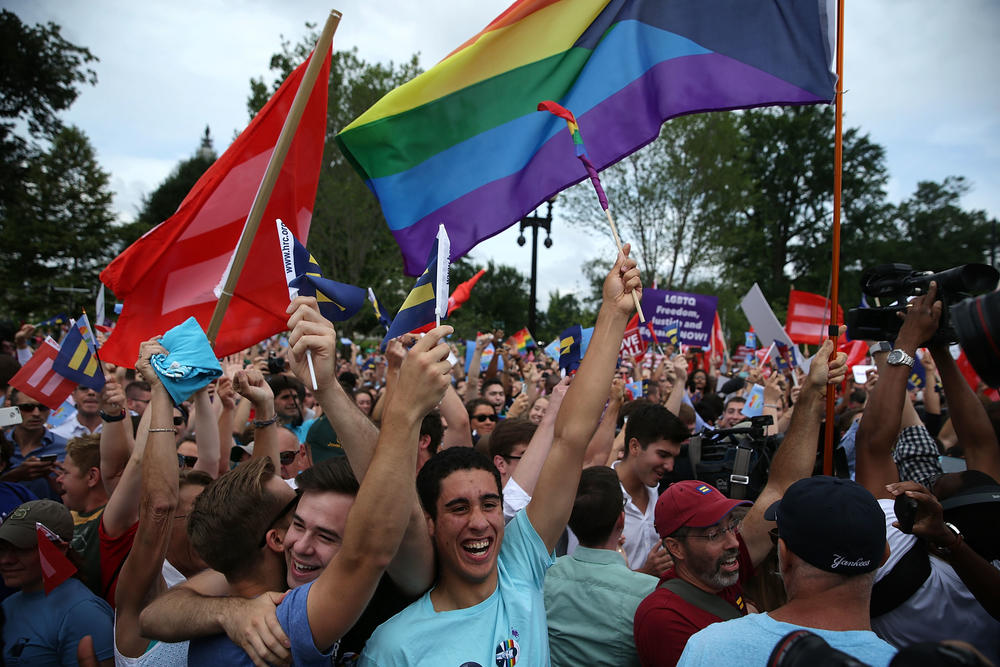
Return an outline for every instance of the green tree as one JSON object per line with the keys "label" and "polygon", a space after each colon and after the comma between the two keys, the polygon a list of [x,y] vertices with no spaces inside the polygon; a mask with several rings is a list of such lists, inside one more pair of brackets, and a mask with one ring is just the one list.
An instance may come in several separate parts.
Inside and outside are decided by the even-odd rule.
{"label": "green tree", "polygon": [[[833,189],[834,119],[832,107],[805,106],[754,110],[742,112],[742,141],[746,188],[738,209],[733,211],[728,226],[718,230],[724,266],[722,274],[729,287],[743,294],[756,281],[781,317],[790,287],[825,294],[830,281]],[[890,209],[885,198],[886,171],[884,149],[855,127],[844,131],[843,150],[841,283],[846,287],[842,303],[857,302],[857,262],[886,234]]]}
{"label": "green tree", "polygon": [[534,332],[540,341],[551,341],[569,326],[579,324],[585,327],[593,326],[596,316],[596,312],[585,305],[575,293],[568,293],[564,294],[557,290],[549,293],[549,301],[548,306],[541,320],[538,332]]}
{"label": "green tree", "polygon": [[[526,326],[529,300],[528,279],[515,268],[507,265],[498,265],[490,261],[485,266],[486,272],[472,290],[469,300],[449,317],[448,322],[454,327],[458,336],[465,339],[474,339],[477,332],[499,328],[509,335]],[[451,289],[470,278],[483,267],[463,258],[452,263],[450,277]]]}
{"label": "green tree", "polygon": [[218,156],[215,151],[209,127],[206,127],[198,148],[192,156],[180,162],[157,188],[149,194],[143,197],[142,207],[134,221],[121,228],[121,242],[123,247],[128,246],[150,229],[172,216],[198,180],[216,160]]}
{"label": "green tree", "polygon": [[0,245],[3,249],[3,260],[0,264],[0,282],[3,286],[4,300],[9,309],[23,317],[37,318],[63,310],[77,310],[80,304],[90,304],[91,296],[64,292],[54,288],[87,289],[91,295],[98,284],[98,273],[114,256],[116,232],[112,225],[114,218],[108,174],[97,165],[95,153],[86,136],[74,126],[62,128],[54,137],[49,150],[34,155],[29,163],[24,184],[27,195],[11,212],[0,230]]}
{"label": "green tree", "polygon": [[97,283],[96,274],[114,250],[113,216],[107,175],[98,167],[93,149],[79,128],[65,127],[58,115],[74,102],[84,84],[96,85],[96,74],[88,65],[98,60],[89,50],[66,41],[55,24],[27,26],[12,12],[0,10],[0,52],[4,64],[0,71],[0,287],[9,313],[22,318],[45,315],[75,306],[84,299],[49,288],[70,287],[93,290]]}
{"label": "green tree", "polygon": [[[421,72],[416,54],[407,63],[393,64],[369,63],[359,58],[355,50],[334,52],[331,63],[326,144],[308,242],[309,249],[329,277],[336,280],[375,289],[379,299],[388,308],[399,305],[413,282],[404,276],[401,255],[376,199],[340,151],[333,139],[336,133],[387,93]],[[261,78],[252,80],[248,106],[251,116],[259,110],[288,74],[307,57],[318,38],[311,25],[308,34],[296,45],[284,40],[281,53],[272,55],[270,67],[277,75],[269,87]],[[368,308],[340,327],[346,331],[378,332],[377,320]]]}
{"label": "green tree", "polygon": [[918,270],[938,271],[971,262],[988,263],[988,255],[991,243],[992,226],[997,223],[981,210],[966,211],[960,207],[961,198],[972,188],[964,177],[949,176],[940,183],[929,181],[919,182],[913,195],[902,202],[894,211],[894,222],[900,237],[906,241],[904,250],[900,249],[898,243],[887,242],[881,253],[885,260],[909,264]]}

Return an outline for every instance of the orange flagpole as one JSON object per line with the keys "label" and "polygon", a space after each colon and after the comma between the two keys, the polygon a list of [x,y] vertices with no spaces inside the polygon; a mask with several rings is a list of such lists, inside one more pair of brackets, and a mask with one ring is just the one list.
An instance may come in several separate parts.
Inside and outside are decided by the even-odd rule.
{"label": "orange flagpole", "polygon": [[[830,333],[834,343],[834,354],[837,346],[839,321],[837,305],[839,301],[840,226],[841,212],[843,140],[842,134],[843,102],[843,42],[844,20],[844,0],[838,0],[836,67],[837,78],[835,100],[835,133],[833,225],[830,316],[831,324]],[[834,427],[833,420],[836,396],[835,387],[828,387],[826,399],[826,418],[824,438],[823,471],[824,475],[831,475],[833,471],[833,441]]]}

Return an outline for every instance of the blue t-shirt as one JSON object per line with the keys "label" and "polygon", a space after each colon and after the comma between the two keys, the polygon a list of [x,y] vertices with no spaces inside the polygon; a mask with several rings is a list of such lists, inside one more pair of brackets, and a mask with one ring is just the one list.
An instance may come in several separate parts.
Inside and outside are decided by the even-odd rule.
{"label": "blue t-shirt", "polygon": [[95,595],[79,580],[71,578],[60,585],[48,595],[41,591],[28,593],[21,591],[10,596],[2,603],[5,620],[3,627],[3,658],[7,666],[20,665],[43,666],[77,665],[77,645],[84,636],[89,635],[93,638],[94,650],[99,661],[113,658],[113,612],[106,602]]}
{"label": "blue t-shirt", "polygon": [[738,663],[749,665],[764,665],[774,648],[783,637],[792,631],[804,629],[819,636],[831,646],[873,667],[886,667],[898,650],[870,631],[834,631],[804,627],[773,620],[765,613],[759,613],[724,622],[715,623],[696,633],[689,639],[677,667],[712,666],[729,663],[735,656],[739,656]]}
{"label": "blue t-shirt", "polygon": [[[47,429],[41,438],[41,447],[30,451],[27,457],[21,455],[19,448],[13,440],[13,430],[3,436],[14,445],[14,451],[9,461],[9,467],[13,468],[21,464],[27,458],[33,456],[39,458],[55,455],[57,461],[62,462],[65,457],[67,440]],[[48,478],[40,477],[35,479],[18,482],[30,490],[37,498],[54,500],[61,503],[61,497],[49,483]],[[56,476],[56,472],[49,475],[53,480]]]}
{"label": "blue t-shirt", "polygon": [[477,667],[548,666],[550,662],[543,594],[544,573],[555,562],[523,511],[518,513],[506,526],[498,560],[498,586],[491,596],[482,602],[469,608],[438,612],[434,610],[429,592],[378,628],[366,644],[360,664],[370,666],[426,665],[432,667]]}
{"label": "blue t-shirt", "polygon": [[[277,607],[276,613],[279,623],[291,642],[291,649],[294,665],[330,665],[335,645],[325,652],[320,651],[314,646],[307,610],[307,601],[310,588],[314,582],[291,590]],[[225,635],[216,635],[212,637],[191,640],[188,655],[188,664],[194,666],[219,667],[223,665],[254,665],[248,655]]]}

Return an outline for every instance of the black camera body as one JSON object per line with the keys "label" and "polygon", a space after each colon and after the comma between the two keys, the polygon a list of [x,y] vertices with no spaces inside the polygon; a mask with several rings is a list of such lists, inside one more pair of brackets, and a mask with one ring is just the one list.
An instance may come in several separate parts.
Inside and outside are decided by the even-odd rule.
{"label": "black camera body", "polygon": [[728,498],[754,500],[766,484],[770,462],[780,442],[780,437],[765,435],[765,428],[773,423],[771,415],[761,415],[730,428],[701,433],[692,437],[687,447],[687,452],[695,478],[714,486]]}
{"label": "black camera body", "polygon": [[897,314],[905,311],[908,297],[926,294],[932,281],[938,283],[937,297],[942,301],[943,309],[937,333],[923,345],[951,344],[959,341],[959,334],[952,325],[950,308],[976,293],[995,289],[1000,276],[996,269],[984,264],[966,264],[936,273],[925,271],[916,271],[908,264],[885,264],[868,269],[861,276],[861,288],[866,297],[876,300],[876,307],[850,309],[846,316],[849,337],[854,340],[882,340],[895,341],[903,320]]}

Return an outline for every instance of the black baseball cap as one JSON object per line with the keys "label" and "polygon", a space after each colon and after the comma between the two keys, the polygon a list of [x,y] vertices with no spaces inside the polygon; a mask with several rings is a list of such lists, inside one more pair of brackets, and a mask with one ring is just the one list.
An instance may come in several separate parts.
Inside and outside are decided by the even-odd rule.
{"label": "black baseball cap", "polygon": [[837,574],[854,575],[870,572],[880,567],[886,544],[886,517],[876,499],[862,486],[850,480],[825,476],[817,476],[797,481],[788,488],[782,499],[774,503],[765,511],[764,518],[777,522],[777,532],[791,552],[817,568]]}

